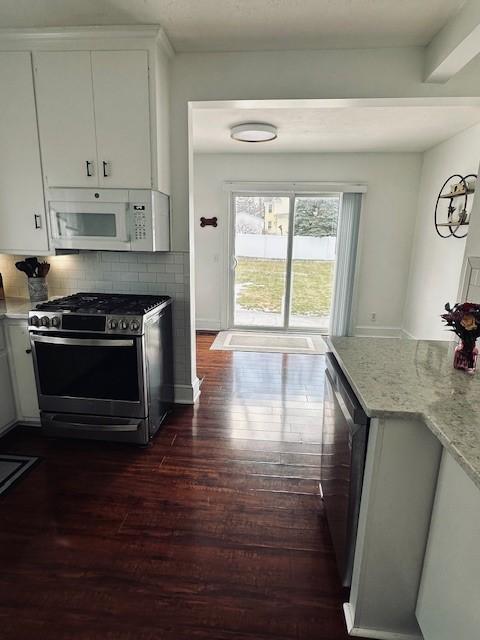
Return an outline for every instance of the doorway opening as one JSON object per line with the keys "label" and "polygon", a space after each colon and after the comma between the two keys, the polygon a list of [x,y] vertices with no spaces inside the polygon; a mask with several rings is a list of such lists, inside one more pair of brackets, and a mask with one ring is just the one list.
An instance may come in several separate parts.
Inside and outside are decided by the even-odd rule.
{"label": "doorway opening", "polygon": [[338,222],[342,198],[342,193],[310,193],[306,194],[278,192],[231,192],[232,228],[231,251],[230,328],[312,331],[325,334],[329,331],[335,273]]}

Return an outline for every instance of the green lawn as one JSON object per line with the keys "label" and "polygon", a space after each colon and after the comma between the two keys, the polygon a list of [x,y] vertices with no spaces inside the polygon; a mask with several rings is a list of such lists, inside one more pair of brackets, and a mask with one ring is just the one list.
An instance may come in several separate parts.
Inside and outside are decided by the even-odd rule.
{"label": "green lawn", "polygon": [[[244,285],[237,297],[237,302],[243,309],[270,312],[280,312],[284,290],[285,270],[285,264],[284,260],[247,258],[237,257],[238,265],[236,271],[236,283]],[[328,315],[330,310],[332,291],[332,285],[334,265],[334,261],[298,260],[293,260],[292,294],[292,312],[297,315],[316,316]]]}

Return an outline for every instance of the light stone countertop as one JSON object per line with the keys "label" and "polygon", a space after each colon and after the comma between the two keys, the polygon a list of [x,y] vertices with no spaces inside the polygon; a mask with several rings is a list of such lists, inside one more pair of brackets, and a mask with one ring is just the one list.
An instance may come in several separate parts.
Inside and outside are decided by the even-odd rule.
{"label": "light stone countertop", "polygon": [[32,303],[29,299],[21,298],[7,298],[4,300],[0,300],[0,320],[4,318],[19,319],[27,319],[29,311],[34,308],[36,303]]}
{"label": "light stone countertop", "polygon": [[453,362],[455,343],[445,341],[421,341],[405,339],[373,338],[340,338],[332,337],[327,340],[330,347],[368,416],[373,417],[417,417],[423,420],[480,489],[480,368],[473,376],[454,369]]}
{"label": "light stone countertop", "polygon": [[[27,298],[20,298],[8,297],[5,299],[0,301],[0,321],[4,318],[17,319],[28,319],[28,312],[35,309],[36,305],[41,303],[31,301]],[[48,298],[48,302],[57,298],[60,296],[53,296]]]}

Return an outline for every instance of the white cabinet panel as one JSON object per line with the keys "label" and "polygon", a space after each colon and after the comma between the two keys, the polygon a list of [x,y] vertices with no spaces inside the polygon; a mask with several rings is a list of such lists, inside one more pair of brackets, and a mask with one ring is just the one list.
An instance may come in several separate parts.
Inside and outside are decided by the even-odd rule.
{"label": "white cabinet panel", "polygon": [[466,474],[450,454],[444,450],[438,483],[416,612],[419,623],[425,640],[475,640],[480,637],[480,490]]}
{"label": "white cabinet panel", "polygon": [[17,402],[18,420],[39,421],[39,411],[32,355],[30,352],[30,343],[26,321],[21,323],[12,323],[8,325],[8,335],[10,350],[10,358]]}
{"label": "white cabinet panel", "polygon": [[25,254],[44,253],[48,251],[42,177],[32,74],[31,55],[27,52],[0,52],[0,251]]}
{"label": "white cabinet panel", "polygon": [[151,161],[148,69],[148,55],[146,51],[92,51],[93,82],[100,185],[107,187],[151,188]]}
{"label": "white cabinet panel", "polygon": [[0,433],[15,421],[16,415],[15,405],[12,385],[11,382],[9,364],[7,352],[2,352],[0,355]]}
{"label": "white cabinet panel", "polygon": [[39,118],[40,137],[46,182],[50,187],[85,187],[98,186],[98,173],[94,115],[91,64],[91,55],[89,51],[36,52],[34,60],[36,75],[36,90]]}
{"label": "white cabinet panel", "polygon": [[373,418],[370,424],[351,589],[349,602],[345,607],[348,632],[353,636],[385,638],[421,638],[415,612],[416,602],[436,485],[442,447],[439,441],[421,420],[389,417],[384,419]]}

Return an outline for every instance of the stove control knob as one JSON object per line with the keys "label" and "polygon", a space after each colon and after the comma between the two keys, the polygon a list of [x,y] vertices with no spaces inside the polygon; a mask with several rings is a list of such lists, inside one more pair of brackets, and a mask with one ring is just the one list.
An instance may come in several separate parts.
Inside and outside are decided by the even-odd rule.
{"label": "stove control knob", "polygon": [[54,316],[51,321],[51,325],[56,328],[60,327],[60,317],[56,316]]}
{"label": "stove control knob", "polygon": [[45,316],[43,316],[40,320],[40,325],[44,327],[49,327],[50,325],[50,321],[49,317]]}
{"label": "stove control knob", "polygon": [[130,322],[130,329],[133,331],[137,331],[140,329],[140,325],[138,321],[134,320]]}
{"label": "stove control knob", "polygon": [[116,329],[118,325],[118,323],[116,319],[111,319],[108,324],[108,327],[111,329]]}
{"label": "stove control knob", "polygon": [[30,325],[38,327],[40,322],[39,317],[35,315],[30,318]]}
{"label": "stove control knob", "polygon": [[127,330],[129,327],[128,322],[125,320],[121,320],[120,324],[120,328],[123,330]]}

